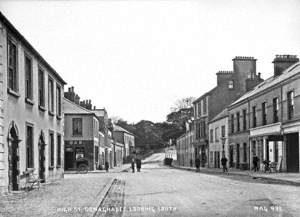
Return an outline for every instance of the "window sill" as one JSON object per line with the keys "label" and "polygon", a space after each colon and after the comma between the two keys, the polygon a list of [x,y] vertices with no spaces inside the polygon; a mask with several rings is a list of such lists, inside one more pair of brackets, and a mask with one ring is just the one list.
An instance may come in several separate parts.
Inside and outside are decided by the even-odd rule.
{"label": "window sill", "polygon": [[62,118],[62,116],[60,115],[56,115],[56,118],[59,120],[63,119]]}
{"label": "window sill", "polygon": [[54,112],[50,111],[48,111],[48,114],[52,116],[54,116]]}
{"label": "window sill", "polygon": [[34,105],[34,103],[31,99],[27,98],[25,98],[25,101],[27,104]]}
{"label": "window sill", "polygon": [[54,168],[54,166],[49,166],[49,170],[53,170]]}
{"label": "window sill", "polygon": [[58,169],[60,169],[62,167],[59,165],[55,167]]}
{"label": "window sill", "polygon": [[45,112],[46,110],[47,109],[43,106],[40,105],[38,106],[41,111]]}
{"label": "window sill", "polygon": [[8,93],[17,98],[21,97],[19,96],[21,95],[17,92],[9,88],[7,90]]}

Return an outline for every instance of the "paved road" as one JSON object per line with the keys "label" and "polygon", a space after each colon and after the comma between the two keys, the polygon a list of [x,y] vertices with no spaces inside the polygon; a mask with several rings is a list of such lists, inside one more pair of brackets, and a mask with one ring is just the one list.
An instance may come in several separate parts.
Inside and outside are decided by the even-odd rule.
{"label": "paved road", "polygon": [[[141,173],[131,173],[131,172],[119,174],[115,177],[115,182],[100,206],[96,216],[198,216],[269,216],[300,216],[300,188],[294,186],[267,184],[249,178],[243,177],[235,181],[236,177],[225,177],[167,168],[157,162],[155,163],[144,164]],[[152,158],[156,160],[157,156]]]}
{"label": "paved road", "polygon": [[180,217],[189,216],[222,216],[235,217],[244,216],[248,217],[255,216],[300,216],[300,187],[284,185],[267,184],[259,180],[254,180],[248,177],[211,175],[182,170],[173,169],[163,166],[160,161],[165,154],[155,154],[147,159],[143,165],[140,173],[125,172],[80,174],[74,174],[66,175],[64,180],[44,186],[40,189],[28,192],[20,192],[0,198],[0,216],[23,216],[27,217],[54,216],[58,217],[65,216],[113,216],[120,217],[137,216],[176,216]]}

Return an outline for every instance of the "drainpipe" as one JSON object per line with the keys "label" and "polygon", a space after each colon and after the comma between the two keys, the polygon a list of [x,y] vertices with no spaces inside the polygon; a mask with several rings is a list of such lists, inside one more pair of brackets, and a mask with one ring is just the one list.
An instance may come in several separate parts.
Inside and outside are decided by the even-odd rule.
{"label": "drainpipe", "polygon": [[249,99],[247,99],[248,109],[248,126],[249,136],[248,140],[249,146],[249,160],[248,158],[249,164],[249,169],[251,172],[251,165],[252,167],[251,163],[251,159],[252,155],[251,152],[252,154],[251,150],[252,151],[251,145],[252,147],[251,143],[250,134],[250,119],[251,121],[250,116],[250,103]]}

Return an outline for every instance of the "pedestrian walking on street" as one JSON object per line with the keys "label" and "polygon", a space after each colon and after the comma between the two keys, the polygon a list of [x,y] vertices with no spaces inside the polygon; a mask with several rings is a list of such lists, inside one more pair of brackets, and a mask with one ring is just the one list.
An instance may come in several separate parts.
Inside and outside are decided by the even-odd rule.
{"label": "pedestrian walking on street", "polygon": [[141,159],[137,158],[136,161],[137,172],[140,172],[141,166]]}
{"label": "pedestrian walking on street", "polygon": [[109,172],[109,164],[106,160],[105,164],[105,168],[106,172]]}
{"label": "pedestrian walking on street", "polygon": [[224,174],[226,171],[228,174],[227,162],[228,160],[225,156],[224,154],[221,159],[221,162],[223,169]]}
{"label": "pedestrian walking on street", "polygon": [[253,166],[254,172],[258,171],[258,164],[259,158],[255,155],[257,154],[254,154],[253,159]]}
{"label": "pedestrian walking on street", "polygon": [[135,160],[136,159],[132,158],[131,166],[132,170],[132,173],[136,172],[135,171]]}
{"label": "pedestrian walking on street", "polygon": [[200,159],[198,156],[195,160],[196,172],[200,172]]}

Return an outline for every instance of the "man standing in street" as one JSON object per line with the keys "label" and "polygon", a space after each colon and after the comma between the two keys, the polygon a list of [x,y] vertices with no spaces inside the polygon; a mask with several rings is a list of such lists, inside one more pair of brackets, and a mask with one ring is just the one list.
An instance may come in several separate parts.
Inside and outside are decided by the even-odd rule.
{"label": "man standing in street", "polygon": [[132,170],[132,173],[136,172],[135,171],[135,160],[136,159],[132,158],[131,166]]}
{"label": "man standing in street", "polygon": [[224,174],[226,171],[228,174],[227,161],[228,161],[224,154],[223,155],[221,159],[221,162],[223,169]]}
{"label": "man standing in street", "polygon": [[254,169],[253,167],[254,171],[254,172],[258,171],[258,162],[259,160],[257,156],[255,155],[257,154],[254,154],[253,159],[253,165]]}
{"label": "man standing in street", "polygon": [[198,156],[195,160],[196,172],[200,172],[200,159]]}
{"label": "man standing in street", "polygon": [[140,172],[141,166],[141,159],[140,158],[136,158],[136,162],[137,172]]}

